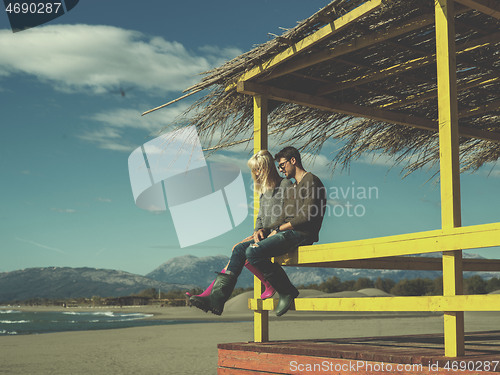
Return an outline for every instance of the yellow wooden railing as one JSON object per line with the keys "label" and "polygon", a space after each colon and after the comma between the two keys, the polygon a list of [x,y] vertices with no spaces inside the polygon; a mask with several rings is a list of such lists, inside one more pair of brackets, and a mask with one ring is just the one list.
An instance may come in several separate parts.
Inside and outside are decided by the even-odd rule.
{"label": "yellow wooden railing", "polygon": [[[461,253],[461,249],[500,246],[500,223],[481,225],[392,236],[370,239],[299,247],[296,251],[275,260],[286,266],[318,266],[343,268],[349,261],[349,267],[365,268],[368,260],[375,264],[375,269],[377,260],[384,260],[384,268],[395,269],[435,269],[435,262],[421,258],[398,257],[404,255],[418,254],[440,251],[456,251]],[[404,311],[443,312],[454,317],[462,315],[464,311],[500,311],[500,295],[449,295],[445,294],[441,296],[403,297],[326,298],[299,298],[295,300],[295,311],[355,311],[400,312]],[[445,318],[445,356],[456,357],[464,354],[463,319],[458,322],[462,324],[454,331],[446,330],[446,314]],[[258,295],[249,301],[249,308],[260,313],[272,310],[277,306],[277,299],[261,300]],[[500,271],[500,261],[474,260],[466,263],[468,269]],[[255,321],[255,342],[268,341],[268,331],[267,322],[262,327]],[[457,276],[443,265],[443,284],[456,282]],[[263,336],[258,335],[262,330]]]}
{"label": "yellow wooden railing", "polygon": [[[432,124],[428,125],[402,121],[388,112],[379,113],[376,118],[403,125],[439,130],[441,202],[441,229],[430,231],[370,239],[329,244],[321,244],[302,247],[287,257],[278,259],[285,265],[312,266],[340,266],[341,262],[349,262],[362,268],[371,262],[382,264],[391,269],[408,269],[408,262],[419,262],[422,267],[422,261],[399,256],[442,251],[443,296],[357,298],[300,298],[295,300],[295,310],[300,311],[440,311],[444,313],[445,356],[456,357],[464,354],[464,311],[500,311],[500,295],[463,295],[463,270],[462,249],[500,246],[500,223],[461,227],[458,112],[457,108],[454,15],[454,0],[435,0],[436,54],[439,117],[437,129]],[[281,100],[328,110],[345,112],[346,108],[328,107],[332,104],[320,98],[307,96],[299,92],[285,95],[272,94],[272,88],[257,85],[250,81],[266,74],[266,80],[300,69],[308,64],[307,58],[293,60],[302,51],[332,35],[350,23],[374,10],[383,3],[379,0],[368,0],[365,4],[307,37],[290,48],[242,75],[238,81],[228,86],[228,90],[238,87],[238,91],[254,96],[254,152],[267,148],[267,101],[269,95],[275,100]],[[274,309],[277,300],[259,300],[262,289],[260,281],[255,277],[254,298],[249,300],[249,308],[254,310],[254,341],[264,342],[269,340],[268,311]],[[330,58],[335,51],[318,52],[317,61]],[[379,35],[369,39],[370,44],[391,36]],[[468,0],[459,0],[472,8],[478,5]],[[258,212],[258,195],[255,199],[254,218]],[[360,116],[369,116],[374,110],[359,112]],[[248,82],[254,85],[254,90],[245,89]],[[427,25],[431,21],[424,19],[422,24]],[[481,264],[476,264],[476,269],[481,269]],[[353,48],[363,48],[356,44]],[[422,27],[417,24],[409,27]],[[281,65],[286,60],[286,67]]]}

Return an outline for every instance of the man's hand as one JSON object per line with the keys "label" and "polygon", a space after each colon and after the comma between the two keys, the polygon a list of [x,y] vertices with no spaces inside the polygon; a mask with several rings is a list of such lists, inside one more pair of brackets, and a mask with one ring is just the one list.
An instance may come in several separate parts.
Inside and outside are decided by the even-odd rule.
{"label": "man's hand", "polygon": [[268,237],[270,237],[278,233],[276,230],[273,230],[269,235]]}
{"label": "man's hand", "polygon": [[265,238],[266,238],[265,230],[263,229],[259,229],[258,231],[254,232],[253,237],[255,243],[257,243],[261,240]]}

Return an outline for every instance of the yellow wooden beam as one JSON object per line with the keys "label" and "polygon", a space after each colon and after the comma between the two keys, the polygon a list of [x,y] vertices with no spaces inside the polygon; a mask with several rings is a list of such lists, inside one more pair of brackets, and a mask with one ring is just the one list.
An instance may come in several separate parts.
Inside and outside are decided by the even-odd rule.
{"label": "yellow wooden beam", "polygon": [[[295,56],[301,53],[338,32],[351,23],[362,17],[367,15],[376,9],[382,4],[383,0],[368,0],[363,4],[311,34],[301,40],[285,50],[253,68],[238,78],[238,81],[244,81],[256,78],[267,72]],[[231,88],[236,86],[232,85]]]}
{"label": "yellow wooden beam", "polygon": [[[442,257],[403,257],[398,256],[382,258],[330,262],[316,263],[307,263],[293,264],[292,260],[297,258],[296,251],[291,255],[276,257],[275,261],[287,266],[310,267],[332,268],[371,269],[400,270],[415,270],[438,271],[442,271]],[[500,272],[500,259],[463,259],[463,271],[481,271]]]}
{"label": "yellow wooden beam", "polygon": [[[436,60],[437,70],[439,133],[441,204],[441,218],[443,230],[453,229],[461,226],[461,208],[459,146],[458,110],[457,101],[455,29],[454,20],[454,0],[436,0],[435,4]],[[445,308],[444,320],[445,355],[449,357],[461,356],[465,354],[464,338],[464,319],[463,308]],[[463,294],[463,278],[462,255],[461,249],[454,249],[454,251],[443,251],[443,295],[452,298]]]}
{"label": "yellow wooden beam", "polygon": [[[295,298],[295,311],[353,311],[376,312],[412,311],[431,312],[460,311],[500,311],[500,295],[489,294],[491,295],[473,295],[439,296],[401,297],[376,297],[354,298],[299,298]],[[249,309],[270,310],[274,310],[277,305],[278,299],[272,299],[263,300],[259,299],[249,299],[248,303]]]}
{"label": "yellow wooden beam", "polygon": [[437,130],[437,124],[430,120],[414,116],[381,110],[374,108],[364,107],[346,103],[340,103],[324,98],[294,91],[286,90],[250,82],[239,82],[237,90],[241,93],[252,95],[259,94],[263,94],[267,96],[271,99],[307,106],[324,110],[373,119],[391,123],[411,126],[429,130]]}
{"label": "yellow wooden beam", "polygon": [[254,154],[262,150],[268,150],[268,102],[267,98],[261,95],[256,95],[253,97],[254,107]]}
{"label": "yellow wooden beam", "polygon": [[[256,309],[253,314],[253,318],[254,324],[253,323],[254,333],[254,342],[269,342],[269,311]],[[256,277],[254,277],[254,298],[260,298],[261,291],[260,293],[262,283],[259,281],[255,281]]]}
{"label": "yellow wooden beam", "polygon": [[[372,82],[390,77],[423,67],[436,61],[436,55],[432,53],[432,55],[421,57],[380,70],[376,72],[366,74],[353,79],[346,80],[341,82],[337,82],[325,85],[317,90],[316,94],[322,96]],[[497,43],[500,39],[500,33],[498,32],[493,34],[473,40],[470,40],[460,45],[457,49],[457,54],[469,53],[477,49]]]}
{"label": "yellow wooden beam", "polygon": [[[262,150],[268,150],[268,99],[264,96],[260,95],[256,95],[253,97],[254,107],[254,129],[253,133],[254,143],[254,154]],[[264,342],[269,341],[269,326],[268,311],[254,311],[254,342]],[[259,212],[260,196],[258,192],[254,188],[254,227]],[[254,276],[254,298],[259,298],[262,292],[263,286],[258,278]]]}
{"label": "yellow wooden beam", "polygon": [[487,15],[495,18],[500,20],[500,3],[496,0],[455,0],[456,2],[466,6],[472,9],[474,9]]}
{"label": "yellow wooden beam", "polygon": [[[377,108],[360,106],[348,103],[339,103],[329,99],[302,93],[259,84],[251,82],[239,82],[237,88],[238,92],[251,95],[265,95],[270,99],[297,104],[332,112],[341,113],[353,116],[362,117],[395,124],[408,126],[433,131],[437,131],[438,127],[437,123],[431,120],[402,113],[382,110]],[[460,127],[460,136],[471,138],[483,139],[500,143],[500,133],[498,133],[467,127]]]}
{"label": "yellow wooden beam", "polygon": [[429,231],[368,239],[324,244],[318,244],[300,247],[296,253],[292,253],[288,259],[284,261],[285,265],[307,264],[325,262],[346,261],[407,255],[456,250],[478,248],[500,246],[500,223],[493,223],[480,225]]}

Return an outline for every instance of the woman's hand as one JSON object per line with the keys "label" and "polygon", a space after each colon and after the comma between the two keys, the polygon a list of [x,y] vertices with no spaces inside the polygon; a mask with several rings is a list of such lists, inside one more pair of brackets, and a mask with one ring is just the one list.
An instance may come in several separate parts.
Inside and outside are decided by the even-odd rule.
{"label": "woman's hand", "polygon": [[257,243],[261,240],[265,238],[266,238],[265,230],[263,229],[259,229],[258,231],[254,232],[253,237],[255,243]]}

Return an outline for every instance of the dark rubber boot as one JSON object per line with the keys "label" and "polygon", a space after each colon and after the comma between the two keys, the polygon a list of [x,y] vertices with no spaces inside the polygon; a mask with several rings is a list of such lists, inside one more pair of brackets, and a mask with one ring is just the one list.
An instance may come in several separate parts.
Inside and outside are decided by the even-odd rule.
{"label": "dark rubber boot", "polygon": [[193,296],[189,300],[192,305],[206,312],[210,311],[216,315],[221,315],[223,311],[224,305],[231,295],[237,281],[237,277],[233,274],[224,273],[219,273],[216,278],[211,291],[210,295],[205,297]]}
{"label": "dark rubber boot", "polygon": [[281,316],[287,312],[293,304],[294,300],[299,294],[299,292],[293,285],[290,281],[287,275],[281,266],[273,262],[274,271],[263,275],[266,279],[274,288],[279,294],[279,300],[278,305],[276,309],[276,316]]}

